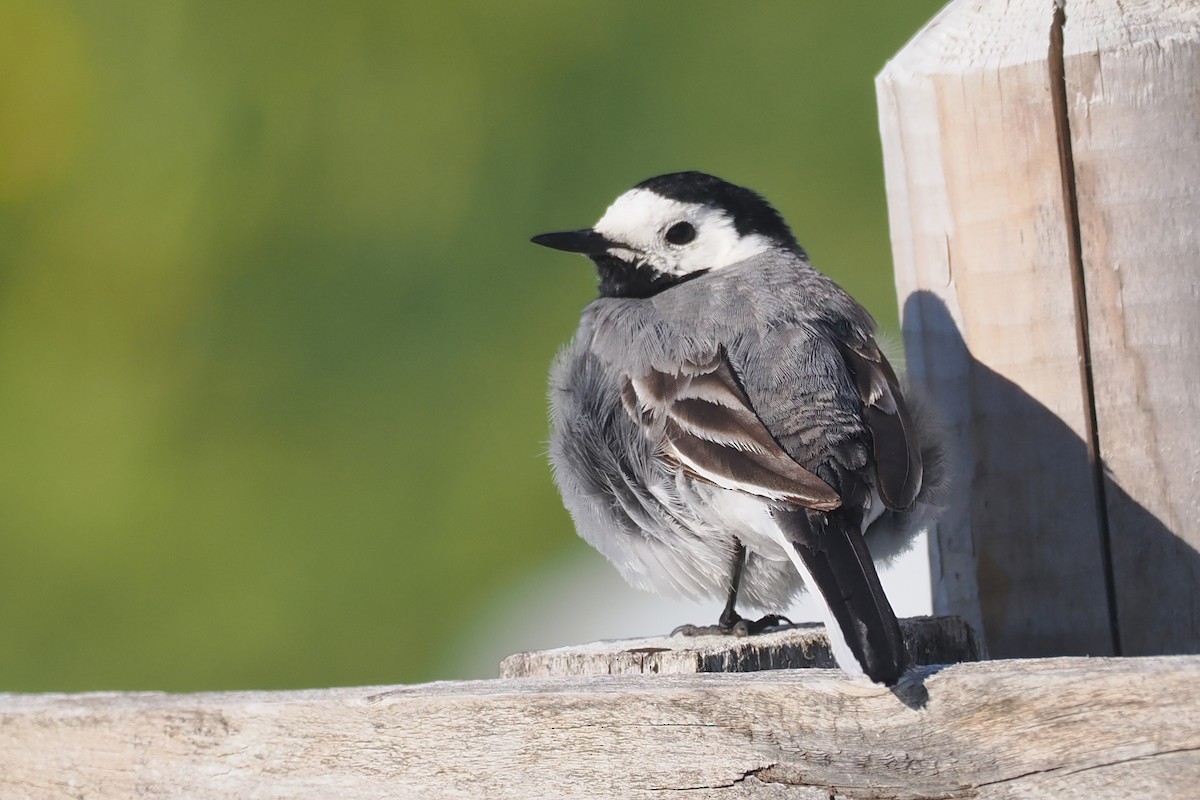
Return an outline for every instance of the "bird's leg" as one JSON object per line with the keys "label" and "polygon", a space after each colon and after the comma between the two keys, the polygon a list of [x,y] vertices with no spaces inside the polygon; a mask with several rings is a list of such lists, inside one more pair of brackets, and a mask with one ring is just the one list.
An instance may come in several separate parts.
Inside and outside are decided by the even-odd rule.
{"label": "bird's leg", "polygon": [[689,624],[681,625],[672,631],[671,636],[679,634],[686,636],[711,635],[731,635],[742,637],[763,632],[768,628],[783,624],[791,624],[790,620],[780,615],[766,615],[754,621],[744,619],[736,611],[737,598],[747,558],[747,548],[738,540],[733,559],[729,592],[726,605],[716,625],[698,626]]}
{"label": "bird's leg", "polygon": [[736,603],[742,577],[745,567],[747,555],[745,545],[738,541],[735,550],[729,591],[726,604],[719,618],[718,627],[727,632],[732,632],[735,627],[745,621],[736,613]]}

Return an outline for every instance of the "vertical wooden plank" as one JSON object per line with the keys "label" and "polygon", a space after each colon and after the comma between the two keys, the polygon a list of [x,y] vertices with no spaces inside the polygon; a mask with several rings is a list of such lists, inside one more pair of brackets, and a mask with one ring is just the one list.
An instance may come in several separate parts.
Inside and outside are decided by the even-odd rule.
{"label": "vertical wooden plank", "polygon": [[[989,648],[995,657],[1112,653],[1099,508],[1085,444],[1091,407],[1080,377],[1068,242],[1071,229],[1065,205],[1047,59],[1053,6],[1039,0],[961,0],[948,6],[887,65],[877,80],[896,273],[911,368],[948,412],[961,459],[956,497],[964,511],[938,526],[933,563],[942,575],[953,569],[950,590],[935,592],[935,613],[979,618]],[[965,570],[967,554],[974,552],[978,593],[976,608]]]}
{"label": "vertical wooden plank", "polygon": [[1105,487],[1120,638],[1125,655],[1200,652],[1200,214],[1200,6],[1190,1],[1068,0],[1064,50],[1068,105],[1079,212],[1100,452],[1108,477]]}

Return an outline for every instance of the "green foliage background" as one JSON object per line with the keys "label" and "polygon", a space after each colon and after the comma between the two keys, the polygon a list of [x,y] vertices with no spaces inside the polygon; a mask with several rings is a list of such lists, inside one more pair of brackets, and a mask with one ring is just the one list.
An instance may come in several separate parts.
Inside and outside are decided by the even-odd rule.
{"label": "green foliage background", "polygon": [[783,211],[816,261],[868,305],[888,328],[896,325],[872,77],[937,8],[937,2],[461,3],[0,0],[0,690],[254,688],[409,682],[444,677],[456,627],[529,570],[579,544],[554,492],[544,460],[544,371],[595,289],[587,263],[528,245],[534,232],[591,224],[618,193],[652,174],[696,167],[760,189]]}

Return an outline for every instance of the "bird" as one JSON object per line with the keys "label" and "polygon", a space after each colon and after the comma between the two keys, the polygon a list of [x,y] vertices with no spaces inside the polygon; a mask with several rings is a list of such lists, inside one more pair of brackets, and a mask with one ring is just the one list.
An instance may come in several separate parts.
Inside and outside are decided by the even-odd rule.
{"label": "bird", "polygon": [[[598,274],[598,296],[583,309],[578,330],[553,360],[549,382],[550,430],[548,453],[554,480],[579,535],[603,554],[632,586],[675,596],[726,600],[716,625],[678,627],[680,633],[752,635],[790,621],[780,614],[805,586],[819,596],[834,658],[844,671],[892,687],[912,664],[896,617],[871,558],[892,558],[937,516],[946,480],[943,439],[926,403],[905,390],[876,340],[876,322],[864,307],[814,266],[780,213],[757,192],[700,171],[656,175],[618,196],[592,228],[534,235],[532,243],[590,258]],[[742,618],[738,607],[770,612],[757,619]]]}

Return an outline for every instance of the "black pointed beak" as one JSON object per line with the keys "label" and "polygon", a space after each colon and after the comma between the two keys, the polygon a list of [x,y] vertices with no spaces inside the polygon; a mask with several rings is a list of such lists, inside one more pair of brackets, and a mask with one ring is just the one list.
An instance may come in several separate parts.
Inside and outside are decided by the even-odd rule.
{"label": "black pointed beak", "polygon": [[618,245],[592,229],[583,229],[575,231],[544,233],[531,237],[531,242],[543,246],[562,251],[592,255],[604,253],[609,249]]}

